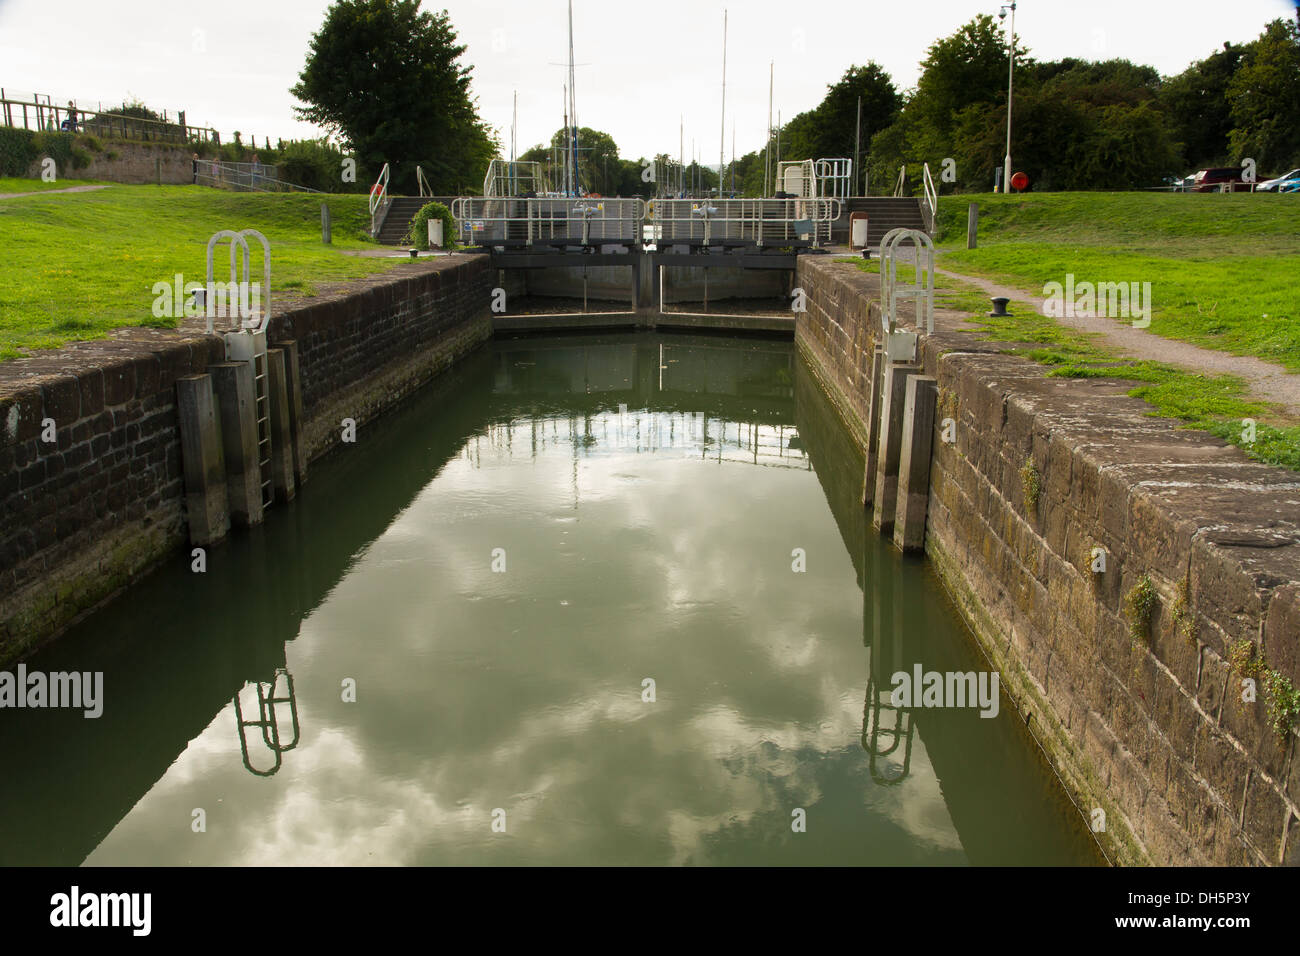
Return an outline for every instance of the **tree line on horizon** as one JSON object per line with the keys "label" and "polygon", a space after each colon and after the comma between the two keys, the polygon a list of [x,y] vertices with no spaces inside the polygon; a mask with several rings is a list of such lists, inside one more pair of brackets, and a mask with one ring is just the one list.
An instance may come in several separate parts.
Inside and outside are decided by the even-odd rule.
{"label": "tree line on horizon", "polygon": [[[1012,151],[1013,165],[1039,190],[1120,190],[1152,187],[1206,166],[1238,166],[1249,157],[1262,175],[1300,167],[1300,23],[1277,19],[1246,45],[1227,43],[1175,76],[1163,77],[1155,68],[1121,59],[1039,61],[1017,41]],[[300,179],[333,179],[342,152],[356,157],[363,181],[371,182],[385,162],[392,163],[394,191],[415,192],[414,164],[422,164],[436,194],[478,193],[490,159],[501,154],[498,134],[479,117],[469,85],[473,68],[460,62],[465,51],[447,14],[421,12],[419,0],[336,0],[314,36],[294,94],[303,104],[297,115],[332,132],[337,143],[291,144]],[[875,194],[889,190],[904,165],[913,190],[919,189],[921,165],[927,162],[942,191],[988,191],[1006,152],[1007,36],[990,15],[980,15],[929,47],[916,86],[903,92],[876,62],[849,66],[817,106],[790,119],[766,144],[738,158],[722,170],[723,192],[761,196],[768,159],[792,160],[853,156],[859,96],[861,100],[861,156]],[[586,190],[604,195],[651,196],[657,188],[642,175],[649,159],[622,158],[610,133],[580,128],[580,181]],[[548,163],[566,135],[558,129],[549,144],[538,144],[518,157]],[[718,186],[718,171],[693,165],[685,177],[707,189]],[[941,183],[941,167],[950,159],[956,183]]]}

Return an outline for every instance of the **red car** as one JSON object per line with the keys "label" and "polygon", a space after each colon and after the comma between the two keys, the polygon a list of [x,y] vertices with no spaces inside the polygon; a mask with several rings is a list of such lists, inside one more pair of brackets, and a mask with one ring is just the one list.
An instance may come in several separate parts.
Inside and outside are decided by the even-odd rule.
{"label": "red car", "polygon": [[1195,174],[1194,181],[1190,191],[1197,192],[1216,192],[1227,191],[1234,192],[1241,191],[1246,192],[1251,191],[1252,184],[1244,182],[1242,176],[1242,169],[1237,167],[1202,169]]}

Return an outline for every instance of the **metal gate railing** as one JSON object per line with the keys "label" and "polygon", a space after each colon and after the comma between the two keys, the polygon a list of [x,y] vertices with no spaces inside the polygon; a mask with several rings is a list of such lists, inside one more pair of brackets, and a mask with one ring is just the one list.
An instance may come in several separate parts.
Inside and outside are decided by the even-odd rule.
{"label": "metal gate railing", "polygon": [[647,241],[666,244],[686,242],[720,243],[726,241],[751,242],[759,246],[796,244],[807,241],[816,246],[830,239],[831,224],[839,217],[842,203],[835,199],[804,198],[800,199],[733,199],[711,200],[667,199],[653,201],[647,224]]}
{"label": "metal gate railing", "polygon": [[461,197],[453,201],[452,209],[461,242],[466,245],[531,245],[535,243],[554,245],[638,244],[643,241],[646,207],[643,199],[526,198],[493,198]]}

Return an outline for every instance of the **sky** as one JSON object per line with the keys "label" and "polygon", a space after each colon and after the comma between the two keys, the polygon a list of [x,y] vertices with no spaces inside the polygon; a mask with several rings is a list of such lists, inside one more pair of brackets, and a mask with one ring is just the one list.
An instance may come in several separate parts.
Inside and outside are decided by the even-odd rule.
{"label": "sky", "polygon": [[[784,120],[815,106],[848,66],[876,60],[903,90],[914,84],[928,45],[981,13],[998,14],[999,0],[931,0],[927,2],[743,0],[573,0],[577,106],[580,124],[611,133],[625,158],[678,152],[684,123],[685,153],[716,167],[721,152],[743,154],[761,146],[767,126],[769,63],[775,71],[775,108]],[[133,96],[156,110],[186,110],[189,123],[271,140],[321,135],[315,128],[294,118],[291,93],[313,35],[324,19],[329,0],[122,0],[116,3],[81,0],[0,0],[0,84],[11,99],[35,93],[105,105]],[[1269,20],[1297,15],[1294,0],[1194,0],[1173,4],[1157,0],[1020,0],[1016,14],[1016,34],[1035,58],[1131,59],[1172,75],[1223,45],[1253,40]],[[473,87],[482,117],[498,129],[505,154],[510,151],[513,96],[518,91],[517,150],[543,142],[561,125],[567,51],[566,0],[425,0],[426,10],[447,9],[473,68]],[[726,117],[722,117],[723,10],[728,16]]]}

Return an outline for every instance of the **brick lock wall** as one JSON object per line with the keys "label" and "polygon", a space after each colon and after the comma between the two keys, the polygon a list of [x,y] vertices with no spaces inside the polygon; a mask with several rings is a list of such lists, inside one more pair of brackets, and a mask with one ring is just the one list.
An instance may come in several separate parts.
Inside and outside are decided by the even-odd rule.
{"label": "brick lock wall", "polygon": [[[193,332],[131,329],[102,341],[81,343],[35,357],[0,364],[0,665],[18,658],[188,542],[175,381],[225,359],[222,339]],[[348,414],[359,422],[378,415],[490,336],[487,257],[456,256],[420,264],[411,271],[366,280],[356,289],[308,303],[273,319],[272,340],[294,337],[299,342],[305,425],[312,457],[322,454],[337,437],[335,414]],[[42,420],[54,419],[56,442],[41,441]]]}
{"label": "brick lock wall", "polygon": [[[1252,462],[1234,447],[1145,414],[1150,410],[1118,381],[1047,379],[1043,369],[943,324],[923,345],[924,371],[940,381],[939,419],[953,417],[958,441],[950,446],[935,438],[926,549],[1074,799],[1086,811],[1105,809],[1108,830],[1100,837],[1113,859],[1127,863],[1238,865],[1300,863],[1300,763],[1295,732],[1280,739],[1269,726],[1262,688],[1255,704],[1241,701],[1242,677],[1228,666],[1234,644],[1249,640],[1273,667],[1300,686],[1300,474]],[[876,279],[847,266],[801,257],[798,282],[809,292],[809,311],[798,317],[797,342],[857,435],[864,433],[866,375],[878,319]],[[1145,575],[1159,592],[1148,638],[1133,639],[1123,599]],[[1032,461],[1041,488],[1036,503],[1025,500],[1025,461]],[[1092,573],[1093,548],[1106,551],[1107,572]]]}

